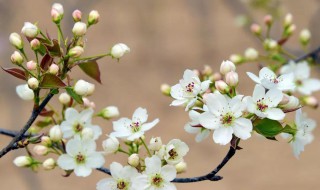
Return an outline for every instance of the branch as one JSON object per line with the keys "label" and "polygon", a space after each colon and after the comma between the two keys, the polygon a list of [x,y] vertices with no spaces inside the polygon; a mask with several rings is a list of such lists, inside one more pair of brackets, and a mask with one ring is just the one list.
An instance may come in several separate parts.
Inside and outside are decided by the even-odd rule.
{"label": "branch", "polygon": [[310,57],[314,60],[318,60],[316,59],[320,56],[318,55],[320,51],[320,45],[319,47],[312,51],[299,57],[295,60],[295,62],[299,62]]}
{"label": "branch", "polygon": [[31,115],[29,119],[25,125],[17,134],[11,133],[10,132],[5,135],[11,136],[9,135],[15,135],[10,137],[14,137],[10,143],[4,148],[0,151],[0,158],[12,150],[17,149],[18,147],[18,142],[24,138],[27,131],[36,119],[43,109],[54,95],[53,91],[52,89],[43,101],[38,108],[34,108]]}

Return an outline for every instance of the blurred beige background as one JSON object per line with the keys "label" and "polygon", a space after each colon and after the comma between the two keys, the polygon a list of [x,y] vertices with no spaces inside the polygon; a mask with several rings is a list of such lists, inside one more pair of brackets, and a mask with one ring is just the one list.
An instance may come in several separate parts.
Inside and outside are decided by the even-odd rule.
{"label": "blurred beige background", "polygon": [[[131,53],[126,55],[119,63],[107,57],[99,62],[102,73],[103,86],[96,84],[96,94],[90,99],[96,101],[97,111],[108,105],[115,105],[119,107],[122,116],[129,117],[136,108],[140,106],[148,109],[150,119],[158,117],[161,123],[147,134],[147,138],[160,135],[165,143],[174,138],[179,138],[187,143],[191,149],[186,158],[188,165],[188,172],[179,176],[182,177],[202,175],[212,170],[224,156],[229,147],[214,144],[211,138],[201,143],[196,143],[193,136],[184,132],[183,125],[190,120],[182,108],[168,107],[172,99],[162,95],[158,89],[162,83],[176,84],[185,69],[201,69],[206,63],[217,70],[222,60],[227,59],[231,53],[242,53],[246,47],[260,48],[257,40],[250,35],[247,30],[236,26],[235,19],[239,14],[251,14],[260,22],[266,12],[261,9],[257,10],[242,3],[247,1],[221,0],[119,0],[91,1],[71,0],[69,1],[56,1],[62,3],[65,9],[65,18],[63,22],[63,29],[70,32],[73,25],[71,14],[73,10],[80,9],[84,16],[94,9],[100,11],[101,17],[99,24],[90,28],[87,37],[86,55],[106,52],[114,44],[118,42],[126,43],[131,49]],[[240,144],[243,147],[220,173],[225,178],[218,182],[203,182],[191,184],[177,184],[177,188],[181,190],[208,189],[236,189],[240,190],[257,189],[265,190],[270,189],[312,190],[320,188],[320,131],[319,126],[315,131],[315,140],[301,156],[300,160],[295,159],[289,146],[283,139],[278,142],[265,140],[256,136]],[[24,150],[11,152],[0,160],[0,189],[39,190],[95,189],[97,181],[107,176],[98,171],[86,178],[78,178],[74,176],[67,178],[62,177],[63,172],[59,169],[47,172],[40,169],[38,173],[16,167],[11,163],[15,156],[24,154]],[[24,21],[37,22],[42,29],[47,29],[54,37],[56,31],[50,17],[51,4],[55,1],[32,0],[14,0],[10,1],[0,0],[0,46],[1,66],[10,67],[10,56],[14,49],[9,46],[8,37],[11,32],[20,32]],[[22,83],[1,71],[0,82],[1,128],[19,129],[29,117],[32,104],[19,99],[15,93],[15,86]],[[288,12],[293,13],[298,32],[304,27],[311,27],[314,36],[313,47],[319,45],[319,1],[314,0],[304,1],[286,1],[274,1],[270,9],[278,7],[282,15]],[[237,68],[241,76],[240,91],[246,95],[251,95],[254,83],[243,73],[248,70],[258,72],[257,64],[250,64]],[[113,129],[111,122],[96,120],[107,134]],[[107,156],[107,163],[117,160],[125,165],[125,156]],[[300,54],[297,43],[290,43],[289,51]],[[10,139],[0,135],[0,147],[6,146]],[[77,70],[72,72],[72,76],[90,80]],[[311,117],[316,118],[318,114],[307,108]],[[320,77],[320,72],[313,72],[314,76]],[[296,34],[293,41],[297,42]],[[320,123],[319,116],[316,121]]]}

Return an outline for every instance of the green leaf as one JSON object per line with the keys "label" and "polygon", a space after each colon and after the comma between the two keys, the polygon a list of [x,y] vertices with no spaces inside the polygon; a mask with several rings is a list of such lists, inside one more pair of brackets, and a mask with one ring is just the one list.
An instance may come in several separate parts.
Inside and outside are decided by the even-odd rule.
{"label": "green leaf", "polygon": [[287,125],[283,128],[282,132],[285,133],[287,133],[293,135],[295,135],[297,130],[296,129],[291,127],[292,126]]}
{"label": "green leaf", "polygon": [[105,55],[94,56],[85,58],[81,58],[74,61],[75,66],[76,65],[85,63],[89,62],[96,61],[104,57],[109,56],[109,54],[105,54]]}
{"label": "green leaf", "polygon": [[278,121],[267,119],[269,118],[265,118],[265,119],[260,120],[254,123],[254,130],[258,133],[264,136],[265,137],[271,138],[274,137],[282,132],[284,128],[282,126]]}
{"label": "green leaf", "polygon": [[288,62],[287,61],[282,55],[278,54],[274,54],[273,56],[272,54],[272,60],[278,61],[282,63]]}
{"label": "green leaf", "polygon": [[100,71],[99,67],[97,63],[97,61],[88,61],[90,62],[86,62],[79,64],[79,66],[84,73],[85,73],[90,77],[94,79],[98,82],[101,83],[100,75]]}
{"label": "green leaf", "polygon": [[83,104],[83,101],[81,96],[75,93],[73,89],[70,87],[66,87],[66,90],[67,92],[77,103],[82,104]]}
{"label": "green leaf", "polygon": [[35,125],[41,128],[43,128],[48,126],[52,124],[53,122],[51,118],[48,117],[43,120],[40,120],[35,123]]}
{"label": "green leaf", "polygon": [[20,69],[16,68],[5,68],[1,67],[4,71],[10,74],[15,77],[23,80],[27,80],[27,76],[26,72]]}
{"label": "green leaf", "polygon": [[60,78],[55,75],[49,74],[45,74],[43,77],[41,82],[39,86],[41,88],[63,88],[67,86]]}

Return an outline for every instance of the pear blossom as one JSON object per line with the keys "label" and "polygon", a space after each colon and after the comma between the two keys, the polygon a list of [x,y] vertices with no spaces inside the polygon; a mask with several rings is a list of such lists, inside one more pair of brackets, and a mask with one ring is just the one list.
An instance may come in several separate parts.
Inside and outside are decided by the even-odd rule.
{"label": "pear blossom", "polygon": [[208,111],[206,111],[199,116],[199,120],[201,125],[206,128],[214,130],[213,137],[214,142],[223,145],[225,145],[231,141],[233,134],[241,139],[245,140],[251,137],[251,132],[253,127],[251,121],[248,119],[240,117],[245,109],[245,104],[241,101],[241,97],[239,96],[234,97],[231,99],[225,96],[218,93],[212,94],[207,95],[205,99],[206,104],[208,108]]}
{"label": "pear blossom", "polygon": [[[110,166],[110,170],[112,178],[107,178],[100,180],[97,184],[96,189],[99,190],[129,190],[133,189],[132,183],[132,179],[137,176],[140,175],[135,168],[134,168],[130,166],[124,166],[124,167],[120,164],[116,162],[113,162]],[[140,187],[136,187],[137,189]]]}
{"label": "pear blossom", "polygon": [[82,130],[85,128],[89,128],[93,130],[93,139],[96,140],[102,133],[101,128],[97,125],[93,125],[91,122],[94,111],[91,109],[86,109],[79,113],[76,109],[72,108],[67,108],[65,112],[65,121],[62,122],[60,126],[63,133],[63,137],[66,138],[77,137],[82,137]]}
{"label": "pear blossom", "polygon": [[312,92],[319,91],[320,89],[320,80],[315,78],[310,78],[310,68],[307,62],[305,61],[297,63],[293,62],[295,61],[290,61],[289,63],[281,67],[280,72],[281,73],[283,74],[292,73],[294,74],[294,81],[296,85],[296,90],[300,93],[304,95],[311,95]]}
{"label": "pear blossom", "polygon": [[176,188],[174,184],[169,182],[172,181],[176,176],[176,172],[177,174],[175,167],[171,165],[166,165],[162,167],[160,158],[154,155],[154,156],[146,158],[145,161],[146,168],[145,172],[141,175],[132,179],[132,186],[134,190],[176,190]]}
{"label": "pear blossom", "polygon": [[[190,110],[192,111],[189,111],[189,117],[191,120],[191,121],[187,123],[184,127],[185,131],[189,133],[197,134],[195,138],[196,142],[200,142],[209,136],[211,130],[203,127],[200,125],[199,116],[202,115],[198,112],[194,110]],[[208,111],[207,105],[206,107],[205,105],[203,111]]]}
{"label": "pear blossom", "polygon": [[57,161],[58,166],[63,169],[66,170],[74,170],[75,175],[78,176],[85,177],[89,176],[92,172],[92,169],[102,167],[105,161],[104,158],[101,153],[97,152],[96,151],[96,144],[94,140],[90,140],[88,139],[84,140],[80,139],[70,139],[66,145],[66,154],[64,154],[60,155]]}
{"label": "pear blossom", "polygon": [[246,97],[245,100],[247,104],[247,110],[251,113],[253,113],[262,118],[268,118],[274,120],[282,120],[285,116],[284,112],[279,108],[277,108],[278,104],[282,101],[283,95],[281,91],[275,88],[270,90],[266,93],[266,89],[262,86],[260,85],[256,85],[254,89],[253,96],[251,97]]}
{"label": "pear blossom", "polygon": [[146,123],[146,122],[148,118],[147,110],[143,108],[139,107],[140,108],[137,108],[133,114],[132,119],[126,118],[122,118],[118,120],[113,122],[113,126],[114,132],[111,133],[110,136],[121,138],[125,138],[130,141],[132,141],[141,137],[147,131],[154,127],[159,121],[159,119],[156,119],[149,123]]}
{"label": "pear blossom", "polygon": [[21,99],[26,100],[33,100],[34,96],[34,94],[33,90],[29,88],[28,84],[21,84],[23,85],[18,85],[16,88],[16,92]]}
{"label": "pear blossom", "polygon": [[294,90],[295,86],[294,81],[294,75],[295,74],[291,73],[284,74],[278,77],[277,76],[275,73],[268,68],[266,67],[265,67],[261,69],[259,73],[259,77],[250,72],[247,72],[247,74],[252,80],[258,84],[260,84],[267,89],[277,88],[278,89],[282,91]]}
{"label": "pear blossom", "polygon": [[182,161],[184,156],[186,155],[189,150],[189,148],[187,144],[178,139],[173,139],[166,145],[165,150],[164,159],[166,160],[168,164],[174,165],[177,164]]}
{"label": "pear blossom", "polygon": [[171,87],[171,91],[170,92],[171,96],[175,99],[170,105],[171,106],[179,106],[185,104],[187,104],[185,110],[189,110],[190,107],[194,105],[197,99],[198,95],[204,92],[208,89],[211,82],[212,81],[208,80],[201,82],[199,78],[196,74],[196,73],[190,70],[185,70],[183,77],[184,78],[179,81],[179,84],[177,84]]}
{"label": "pear blossom", "polygon": [[[313,120],[307,117],[303,114],[301,109],[300,109],[296,111],[296,116],[295,120],[296,130],[297,130],[295,134],[290,141],[293,151],[295,157],[298,158],[301,152],[304,151],[304,146],[311,143],[313,141],[314,137],[312,133],[316,126],[316,122]],[[284,134],[283,135],[284,137],[288,137],[288,135]]]}

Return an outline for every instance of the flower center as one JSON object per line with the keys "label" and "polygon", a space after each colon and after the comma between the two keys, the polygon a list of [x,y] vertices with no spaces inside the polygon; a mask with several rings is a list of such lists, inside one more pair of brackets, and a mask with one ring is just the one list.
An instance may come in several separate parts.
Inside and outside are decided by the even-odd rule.
{"label": "flower center", "polygon": [[131,129],[133,132],[137,132],[140,131],[140,123],[138,122],[132,122],[130,125]]}
{"label": "flower center", "polygon": [[157,186],[155,187],[160,187],[162,185],[163,179],[160,175],[161,174],[156,174],[152,179],[152,185]]}
{"label": "flower center", "polygon": [[228,113],[224,115],[221,115],[221,119],[220,119],[222,124],[226,126],[230,126],[232,123],[234,119],[234,116],[230,113]]}
{"label": "flower center", "polygon": [[84,128],[81,124],[77,123],[74,125],[74,131],[77,133],[81,132],[83,129]]}
{"label": "flower center", "polygon": [[176,152],[174,148],[172,149],[168,152],[168,153],[170,157],[168,158],[171,159],[176,159],[174,158],[178,157],[178,153]]}
{"label": "flower center", "polygon": [[264,112],[268,107],[268,105],[267,105],[263,102],[264,98],[260,99],[257,101],[257,109],[262,112]]}
{"label": "flower center", "polygon": [[117,182],[117,189],[125,189],[123,190],[127,189],[127,183],[125,181],[121,180]]}
{"label": "flower center", "polygon": [[189,92],[193,92],[194,86],[195,85],[194,82],[189,83],[186,87],[185,85],[186,88],[186,91]]}
{"label": "flower center", "polygon": [[79,152],[77,156],[76,154],[76,161],[78,164],[82,164],[85,163],[85,156],[83,155]]}
{"label": "flower center", "polygon": [[301,80],[297,80],[296,82],[296,86],[301,86],[302,85],[302,81]]}

